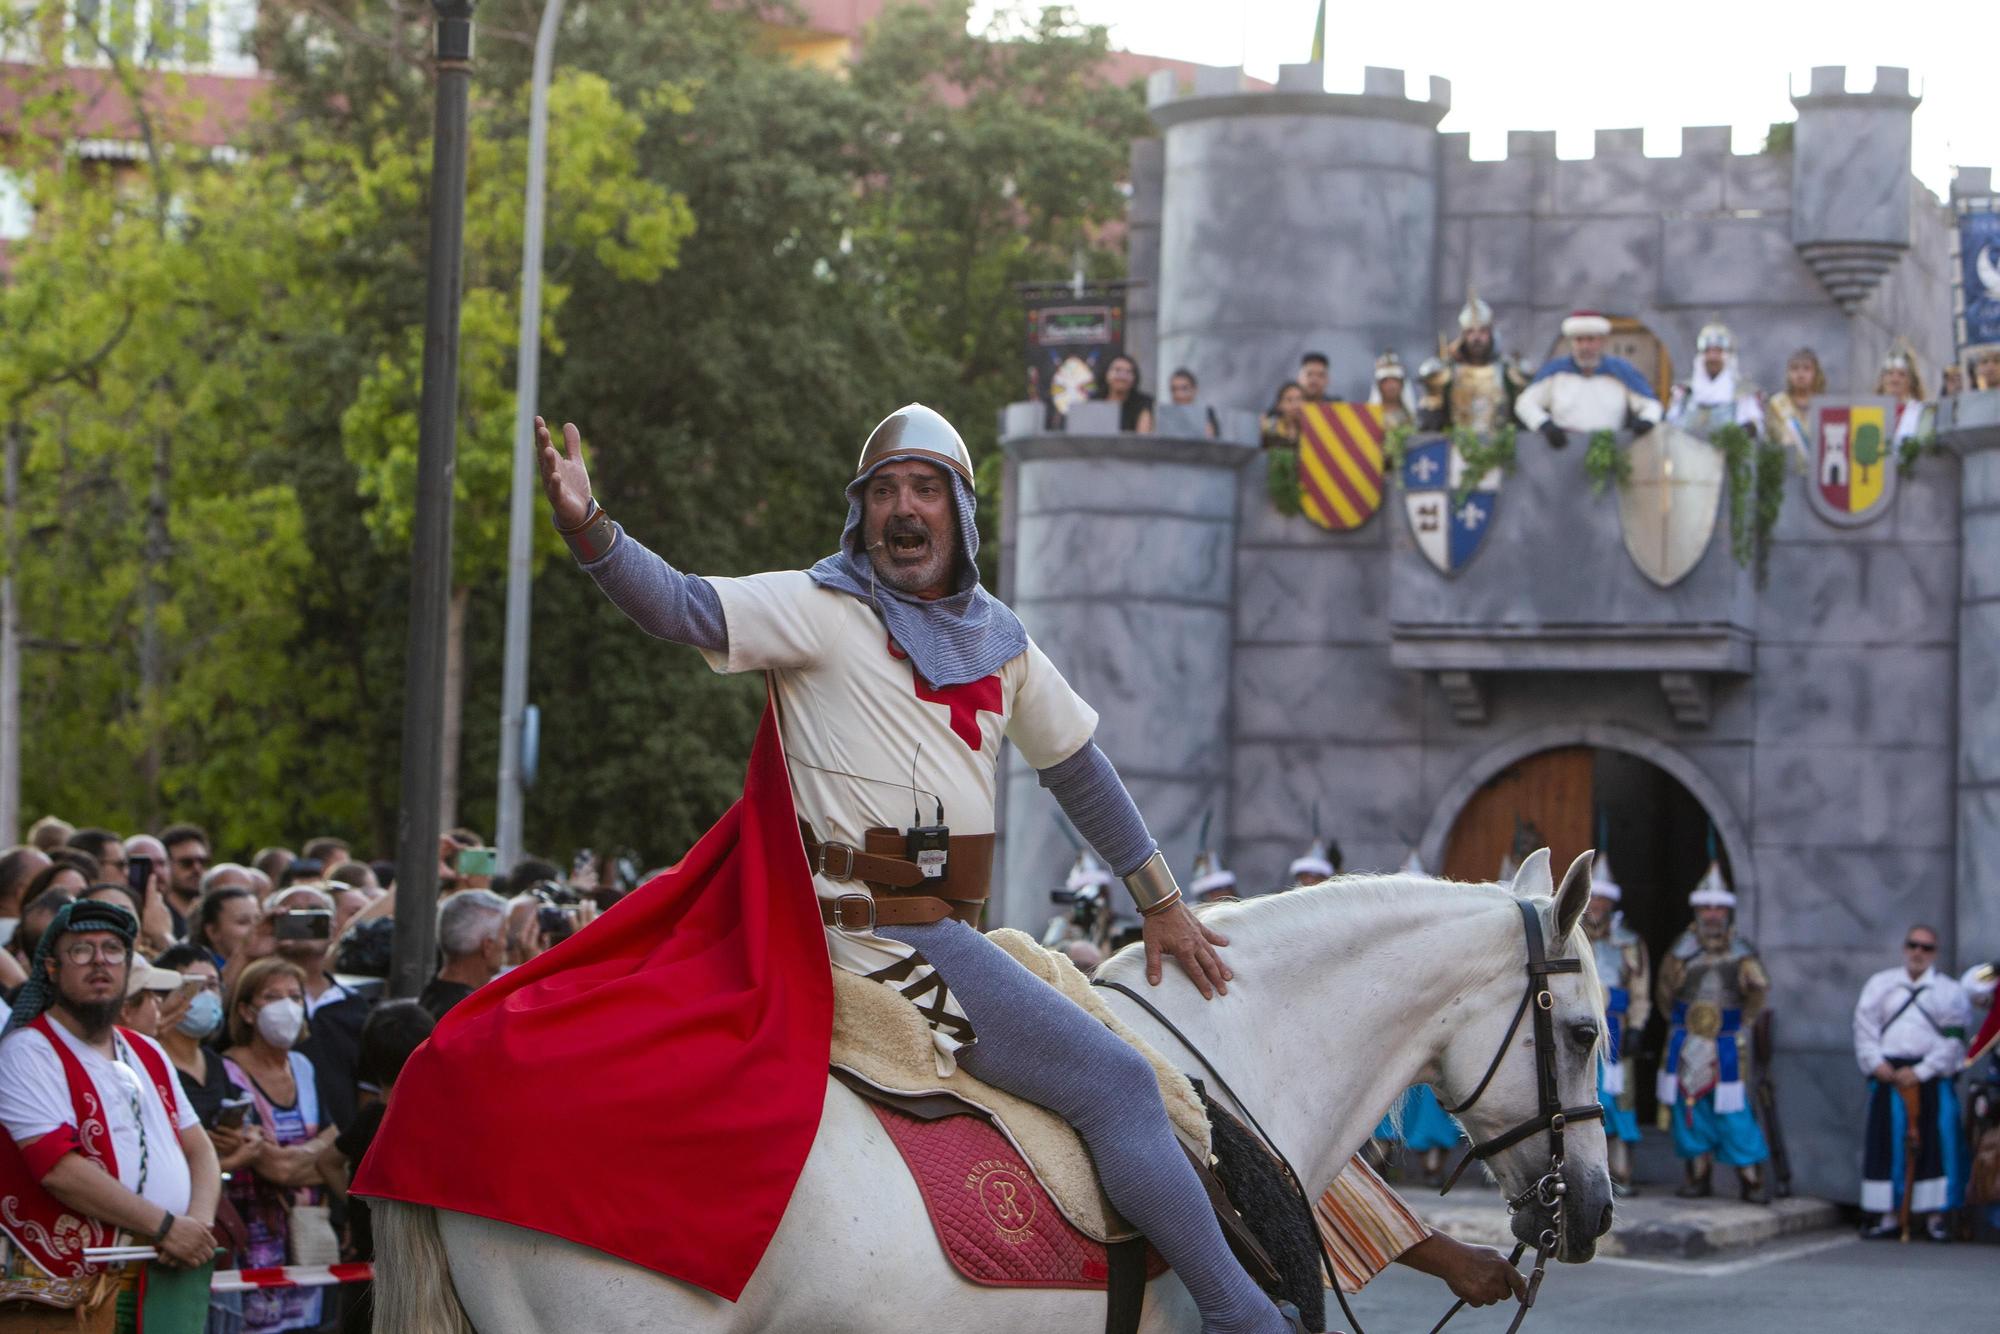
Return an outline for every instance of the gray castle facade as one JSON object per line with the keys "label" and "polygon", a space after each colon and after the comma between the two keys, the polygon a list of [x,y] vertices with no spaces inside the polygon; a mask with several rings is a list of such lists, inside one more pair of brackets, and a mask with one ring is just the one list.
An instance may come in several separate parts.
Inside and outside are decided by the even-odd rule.
{"label": "gray castle facade", "polygon": [[[1393,485],[1369,523],[1338,534],[1274,510],[1262,451],[1203,439],[1030,433],[1008,439],[1002,587],[1032,634],[1103,716],[1099,735],[1183,875],[1203,817],[1247,893],[1279,886],[1317,808],[1352,869],[1395,869],[1413,846],[1434,869],[1468,801],[1511,766],[1555,748],[1582,746],[1665,773],[1701,806],[1741,896],[1740,927],[1761,949],[1774,983],[1777,1082],[1799,1191],[1856,1198],[1861,1093],[1849,1021],[1863,979],[1898,960],[1899,933],[1914,919],[1938,923],[1951,966],[2000,956],[2000,391],[1951,399],[1937,416],[1944,451],[1902,477],[1886,515],[1859,527],[1824,522],[1791,477],[1762,586],[1732,559],[1726,514],[1694,572],[1662,589],[1626,556],[1616,498],[1592,493],[1577,446],[1559,454],[1525,431],[1484,548],[1451,578],[1418,552]],[[1815,71],[1787,151],[1734,156],[1725,129],[1687,130],[1679,158],[1643,157],[1637,131],[1603,132],[1590,160],[1557,160],[1552,135],[1514,134],[1505,161],[1471,162],[1463,136],[1439,134],[1449,86],[1407,99],[1399,71],[1369,70],[1362,95],[1317,92],[1319,70],[1300,66],[1267,91],[1247,91],[1237,70],[1204,70],[1190,94],[1156,84],[1152,110],[1162,135],[1135,151],[1129,346],[1156,384],[1176,365],[1196,369],[1207,401],[1261,409],[1307,348],[1330,354],[1334,391],[1355,396],[1384,348],[1413,366],[1434,349],[1472,286],[1496,310],[1499,347],[1543,360],[1565,311],[1587,306],[1641,321],[1687,371],[1698,327],[1719,316],[1735,330],[1747,379],[1775,391],[1794,347],[1817,348],[1833,392],[1865,392],[1894,337],[1912,340],[1929,380],[1951,353],[1950,211],[1911,177],[1908,75],[1884,68],[1871,93],[1845,94],[1841,69]],[[1000,921],[1038,927],[1072,854],[1046,795],[1016,756],[1005,775]],[[1668,888],[1681,922],[1693,878]],[[1959,189],[1985,192],[1984,173],[1960,172]]]}

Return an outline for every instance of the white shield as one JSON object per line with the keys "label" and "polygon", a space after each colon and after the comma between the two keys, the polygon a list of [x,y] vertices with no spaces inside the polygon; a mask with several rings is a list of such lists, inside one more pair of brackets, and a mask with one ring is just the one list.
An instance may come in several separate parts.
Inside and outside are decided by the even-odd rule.
{"label": "white shield", "polygon": [[1620,491],[1620,515],[1625,545],[1633,561],[1649,579],[1664,588],[1673,585],[1690,573],[1700,561],[1713,536],[1726,473],[1725,459],[1719,449],[1675,426],[1663,424],[1631,442],[1626,451],[1631,467],[1629,480]]}

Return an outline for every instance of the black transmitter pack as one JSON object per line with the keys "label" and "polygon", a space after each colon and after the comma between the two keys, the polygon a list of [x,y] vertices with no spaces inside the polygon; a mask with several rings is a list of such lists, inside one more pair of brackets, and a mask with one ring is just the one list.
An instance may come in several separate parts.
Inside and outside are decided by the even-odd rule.
{"label": "black transmitter pack", "polygon": [[917,865],[925,879],[940,879],[945,876],[949,857],[949,828],[940,823],[930,825],[909,827],[905,833],[907,859]]}

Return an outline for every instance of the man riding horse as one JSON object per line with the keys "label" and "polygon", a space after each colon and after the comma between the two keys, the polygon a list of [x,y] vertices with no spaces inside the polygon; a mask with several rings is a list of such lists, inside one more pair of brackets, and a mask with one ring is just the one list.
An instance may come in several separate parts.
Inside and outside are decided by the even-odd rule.
{"label": "man riding horse", "polygon": [[1163,956],[1173,956],[1205,997],[1226,991],[1232,973],[1216,951],[1227,942],[1196,920],[1113,766],[1093,740],[1097,720],[1006,607],[979,585],[972,461],[957,431],[935,411],[913,404],[889,416],[870,434],[847,492],[848,514],[839,549],[809,570],[706,579],[683,574],[626,534],[593,499],[576,428],[566,424],[562,452],[538,424],[542,480],[559,529],[584,568],[618,607],[651,634],[700,649],[715,671],[766,673],[832,964],[890,984],[917,1003],[930,1026],[940,1071],[958,1063],[977,1078],[1050,1108],[1071,1123],[1088,1145],[1110,1200],[1174,1268],[1199,1306],[1205,1331],[1280,1331],[1299,1327],[1258,1288],[1231,1254],[1202,1185],[1177,1145],[1148,1062],[1080,1008],[1032,975],[972,927],[990,880],[999,742],[1010,737],[1080,833],[1129,888],[1142,915],[1149,981],[1160,982]]}

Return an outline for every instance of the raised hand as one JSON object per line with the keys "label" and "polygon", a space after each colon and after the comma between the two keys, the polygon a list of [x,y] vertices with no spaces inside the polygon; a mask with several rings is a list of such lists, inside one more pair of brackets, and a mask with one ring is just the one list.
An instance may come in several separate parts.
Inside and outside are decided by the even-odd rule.
{"label": "raised hand", "polygon": [[564,423],[563,430],[566,453],[555,446],[546,422],[537,415],[536,420],[537,451],[541,480],[558,526],[565,529],[572,529],[581,525],[588,516],[592,492],[582,453],[581,435],[573,423]]}

